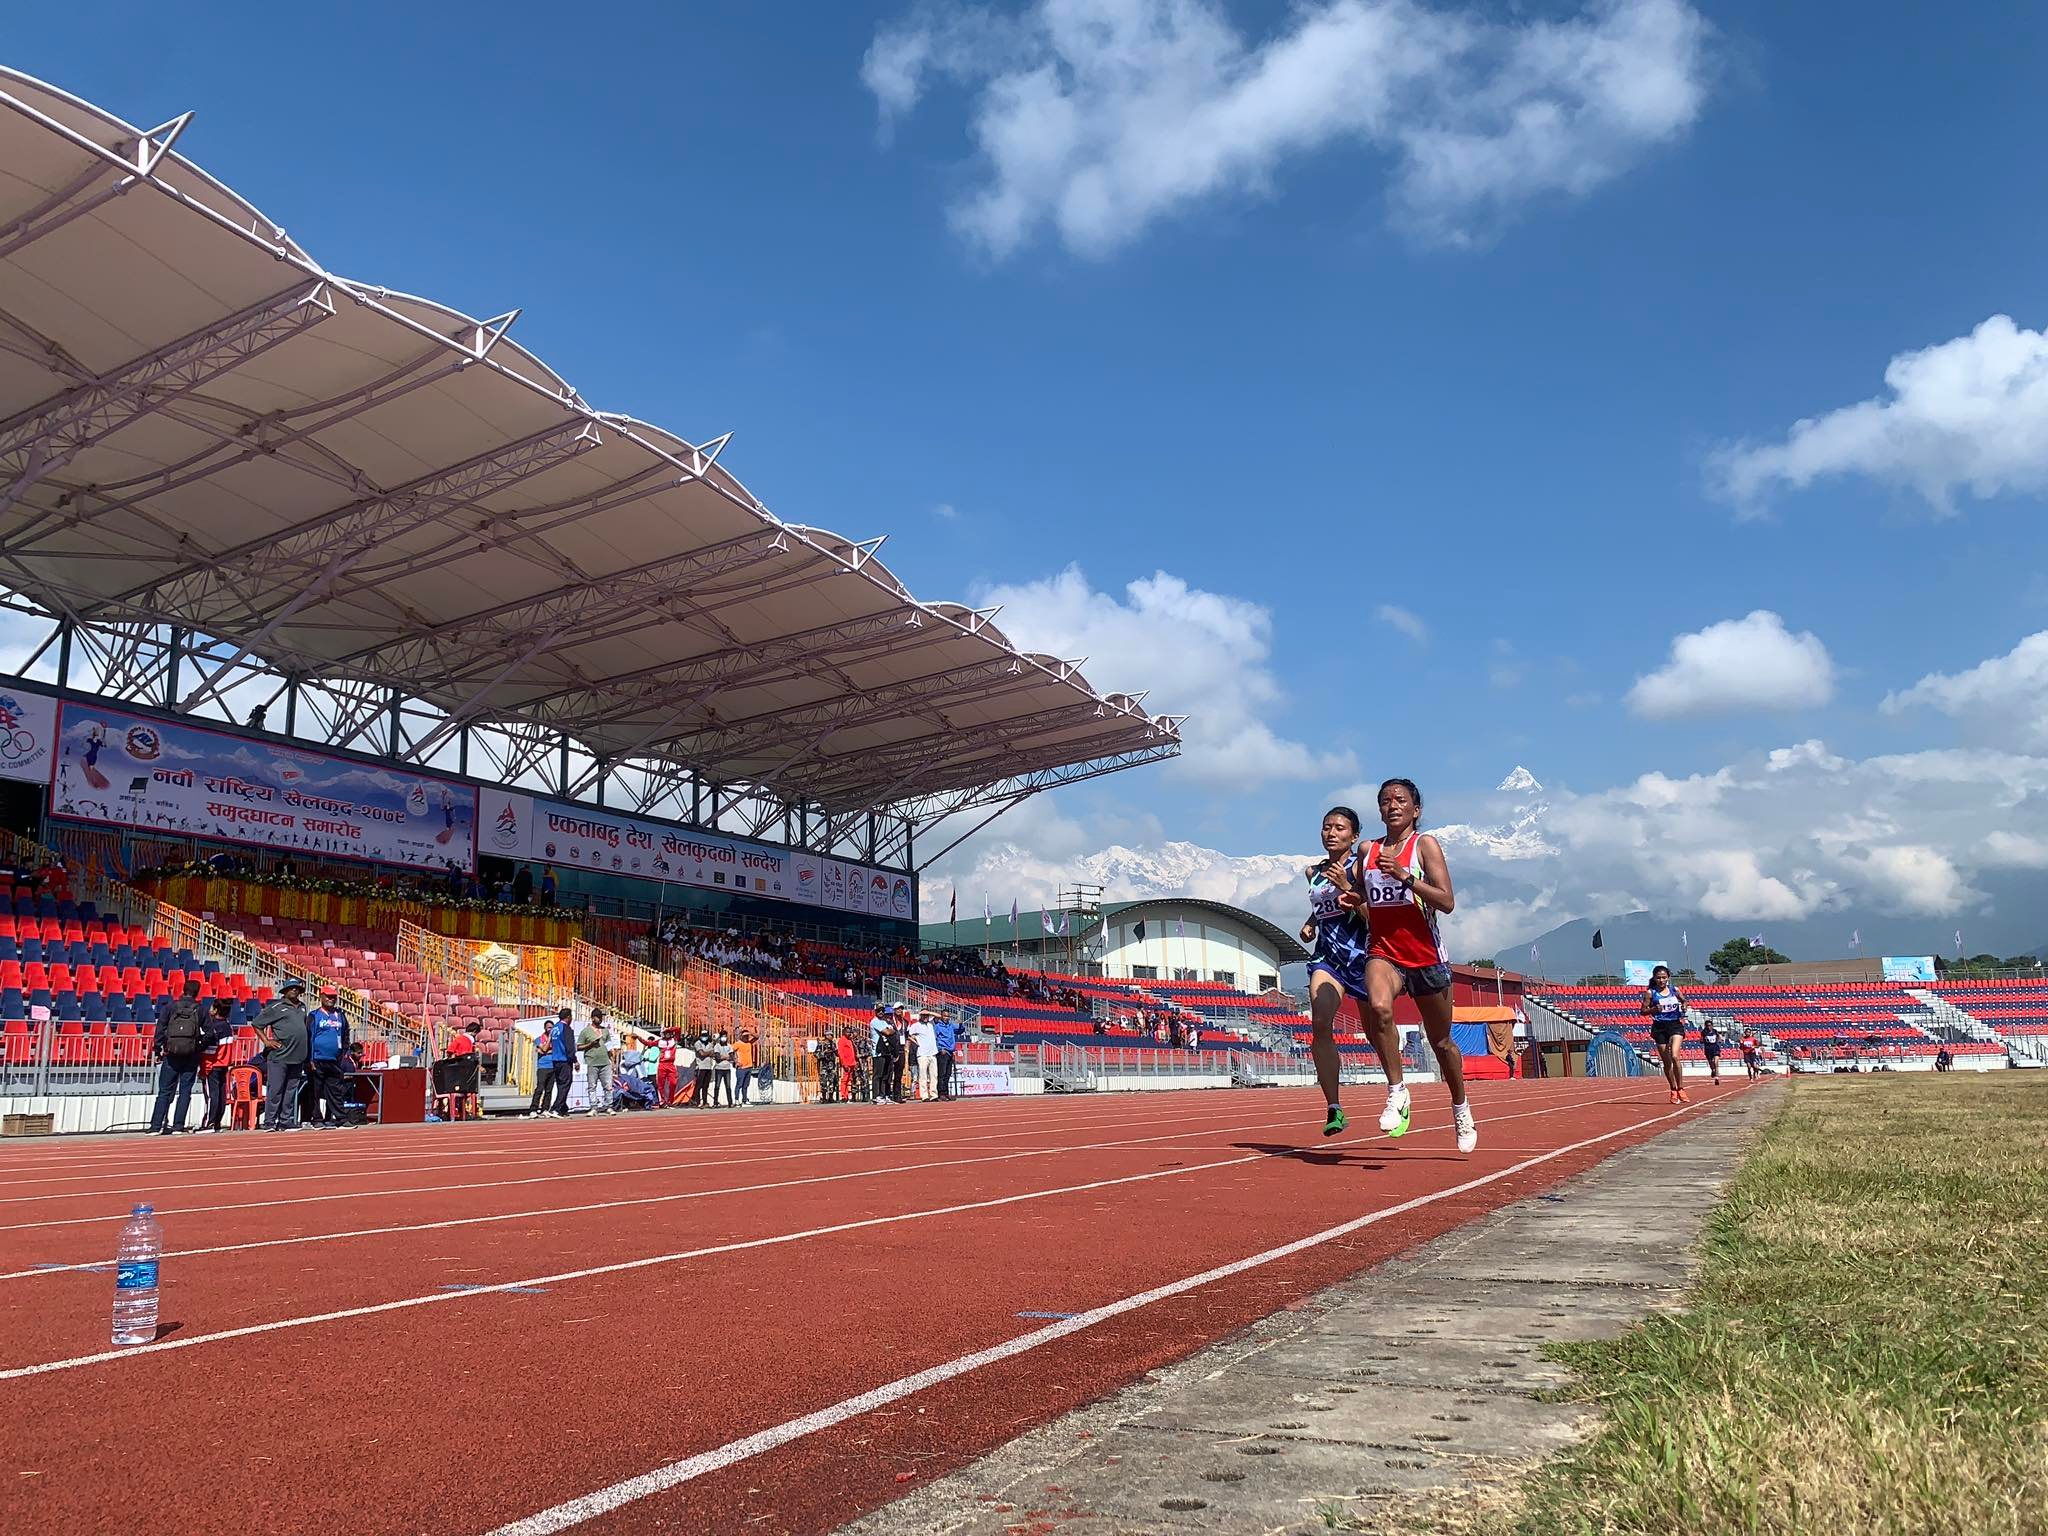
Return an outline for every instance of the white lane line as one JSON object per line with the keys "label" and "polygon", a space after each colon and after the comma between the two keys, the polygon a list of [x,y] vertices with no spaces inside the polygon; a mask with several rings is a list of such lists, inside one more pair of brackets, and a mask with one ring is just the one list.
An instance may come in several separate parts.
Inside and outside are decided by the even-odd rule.
{"label": "white lane line", "polygon": [[916,1372],[795,1419],[567,1501],[496,1528],[489,1536],[548,1536],[840,1424],[924,1390],[1170,1298],[1292,1256],[1442,1200],[1458,1197],[1577,1151],[1675,1119],[1688,1111],[1684,1109],[1551,1150],[1494,1172],[1369,1213],[1299,1239],[1085,1311],[998,1344]]}
{"label": "white lane line", "polygon": [[[872,1133],[872,1127],[825,1136],[799,1135],[785,1125],[776,1136],[749,1141],[700,1143],[687,1140],[670,1144],[647,1137],[629,1140],[580,1138],[570,1145],[528,1145],[519,1156],[503,1156],[487,1162],[462,1162],[478,1153],[458,1151],[443,1145],[434,1149],[434,1156],[454,1156],[458,1161],[415,1164],[405,1171],[455,1171],[580,1160],[615,1159],[624,1154],[670,1150],[684,1153],[769,1150],[787,1147],[810,1153],[867,1152],[898,1146],[930,1145],[916,1140],[848,1147],[831,1144],[845,1138]],[[225,1187],[245,1189],[327,1180],[366,1178],[394,1170],[383,1167],[354,1167],[345,1164],[269,1177],[224,1178],[157,1186],[157,1190],[181,1191]],[[1120,1120],[1117,1112],[1021,1128],[1011,1125],[970,1136],[941,1138],[945,1140],[986,1140],[1002,1134],[1053,1135],[1102,1126],[1187,1119],[1163,1114]],[[0,1196],[0,1205],[106,1197],[128,1200],[148,1175],[131,1174],[107,1188],[48,1191],[29,1195]],[[233,1171],[235,1166],[192,1161],[175,1171],[186,1174],[209,1174]],[[106,1180],[114,1175],[82,1174],[74,1177]],[[612,1171],[605,1168],[591,1170],[589,1177]],[[33,1180],[9,1180],[10,1184],[37,1182]],[[494,1148],[496,1152],[512,1153],[513,1148]],[[922,1128],[927,1131],[939,1128],[935,1122]],[[460,1188],[464,1185],[446,1185],[433,1188]]]}
{"label": "white lane line", "polygon": [[[458,1132],[419,1126],[360,1127],[361,1135],[286,1141],[252,1168],[299,1160],[328,1160],[340,1149],[348,1156],[378,1160],[417,1157],[430,1142],[436,1155],[474,1158],[528,1151],[539,1145],[610,1150],[628,1139],[639,1145],[750,1146],[755,1141],[729,1139],[753,1133],[770,1142],[790,1135],[789,1115],[800,1115],[806,1124],[831,1123],[822,1135],[849,1134],[843,1126],[874,1107],[862,1104],[828,1105],[810,1104],[741,1117],[713,1111],[695,1115],[678,1112],[607,1121],[580,1115],[567,1122],[530,1123],[522,1116],[504,1116],[470,1125]],[[244,1165],[185,1159],[137,1136],[122,1135],[120,1146],[103,1148],[105,1156],[90,1158],[9,1158],[12,1147],[0,1147],[0,1178],[11,1184],[76,1179],[143,1177],[153,1174]],[[955,1108],[984,1121],[1000,1120],[1026,1131],[1056,1131],[1114,1117],[1128,1108],[1117,1100],[1140,1096],[1119,1094],[1095,1101],[1027,1096],[960,1101]],[[170,1143],[233,1155],[251,1151],[251,1138],[232,1133],[225,1141],[196,1136]],[[136,1158],[178,1157],[178,1162],[127,1168]],[[450,1137],[482,1139],[486,1145],[457,1150],[449,1145]],[[33,1180],[22,1174],[74,1166],[74,1172]],[[717,1140],[698,1142],[689,1139],[700,1131]],[[1046,1114],[1056,1105],[1065,1113]]]}
{"label": "white lane line", "polygon": [[[1010,1133],[1007,1127],[974,1135],[942,1136],[936,1139],[895,1139],[854,1146],[817,1146],[814,1139],[755,1144],[747,1149],[759,1156],[708,1158],[696,1155],[721,1148],[681,1147],[687,1161],[633,1165],[631,1171],[646,1174],[741,1166],[750,1163],[787,1161],[820,1156],[851,1156],[889,1153],[986,1142]],[[158,1207],[160,1216],[288,1207],[309,1204],[397,1197],[453,1191],[478,1191],[550,1183],[607,1178],[620,1172],[615,1159],[633,1148],[597,1148],[587,1155],[614,1158],[609,1165],[568,1173],[395,1188],[356,1189],[322,1194],[187,1207]],[[1122,1119],[1096,1119],[1074,1127],[1036,1129],[1025,1132],[1034,1136],[1177,1121],[1182,1130],[1202,1131],[1203,1126],[1188,1127],[1186,1117],[1150,1116]],[[124,1222],[130,1214],[126,1208],[97,1215],[0,1224],[0,1232]],[[521,1161],[562,1162],[562,1157],[538,1157]],[[241,1181],[236,1187],[246,1187],[259,1181]]]}
{"label": "white lane line", "polygon": [[[354,1318],[380,1315],[431,1305],[664,1266],[692,1259],[785,1245],[813,1238],[987,1209],[1260,1162],[1285,1154],[1258,1152],[1236,1157],[908,1212],[884,1215],[516,1280],[477,1285],[458,1292],[445,1291],[273,1321],[32,1365],[0,1370],[0,1382]],[[1477,1182],[1482,1184],[1505,1175],[1498,1172]],[[1619,1135],[1636,1126],[1608,1134]]]}
{"label": "white lane line", "polygon": [[[1044,1148],[1011,1148],[980,1157],[953,1158],[714,1189],[625,1198],[515,1211],[218,1245],[166,1253],[165,1258],[188,1258],[313,1243],[446,1229],[550,1216],[761,1192],[913,1172],[1102,1150],[1215,1152],[1212,1145],[1156,1147],[1152,1144],[1185,1134],[1184,1128],[1154,1136]],[[0,1274],[0,1282],[105,1269],[104,1259],[69,1263],[49,1263]],[[1488,1124],[1558,1113],[1563,1110],[1631,1100],[1605,1098],[1573,1100],[1570,1104],[1489,1117]],[[1262,1130],[1298,1122],[1297,1115],[1285,1118],[1210,1127],[1212,1135]],[[1382,1134],[1288,1150],[1308,1153],[1341,1146],[1359,1147],[1392,1139]],[[788,1160],[805,1154],[794,1153],[774,1159],[739,1159],[722,1165],[691,1164],[684,1167],[738,1166],[742,1162]],[[1417,1133],[1443,1127],[1418,1119],[1412,1130]],[[500,1187],[459,1185],[449,1188],[480,1189]],[[908,1150],[895,1146],[879,1150]],[[1149,1119],[1128,1123],[1154,1123]]]}
{"label": "white lane line", "polygon": [[[1144,1137],[1123,1141],[1077,1144],[1051,1148],[1014,1150],[986,1155],[888,1166],[794,1179],[473,1216],[219,1245],[165,1253],[163,1258],[186,1258],[357,1238],[440,1230],[547,1216],[661,1204],[795,1188],[926,1171],[1101,1150],[1147,1150]],[[50,1264],[0,1274],[0,1282],[84,1271],[105,1271],[106,1259],[68,1264]],[[1219,1132],[1263,1129],[1296,1121],[1296,1116],[1286,1121],[1273,1120],[1217,1128]],[[1219,1149],[1205,1145],[1195,1150],[1211,1154]]]}

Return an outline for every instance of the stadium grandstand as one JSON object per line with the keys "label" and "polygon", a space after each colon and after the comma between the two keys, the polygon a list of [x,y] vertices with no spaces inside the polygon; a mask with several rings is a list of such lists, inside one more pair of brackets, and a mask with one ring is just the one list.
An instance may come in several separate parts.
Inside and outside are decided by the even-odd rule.
{"label": "stadium grandstand", "polygon": [[[1779,979],[1759,979],[1749,971],[1724,984],[1680,983],[1690,1027],[1681,1057],[1689,1073],[1707,1072],[1699,1032],[1710,1022],[1720,1026],[1731,1062],[1743,1037],[1756,1039],[1766,1059],[1780,1070],[1932,1070],[1944,1054],[1957,1069],[2048,1065],[2048,981],[2037,974],[1950,981],[1886,981],[1879,972],[1864,979],[1808,979],[1849,974],[1850,961],[1768,967]],[[1620,1035],[1639,1056],[1652,1051],[1648,1021],[1642,1014],[1643,988],[1622,984],[1558,985],[1531,980],[1527,993],[1536,1033],[1563,1071],[1583,1070],[1583,1047],[1603,1031]]]}
{"label": "stadium grandstand", "polygon": [[[1175,756],[1182,717],[1147,713],[1143,695],[1098,692],[1074,660],[1020,650],[989,609],[916,599],[879,558],[882,543],[776,517],[722,463],[729,435],[696,441],[598,406],[515,340],[517,309],[483,318],[330,271],[271,219],[180,153],[191,114],[145,129],[14,71],[0,71],[0,580],[15,651],[1,687],[0,816],[16,837],[18,986],[1,987],[7,1092],[52,1088],[58,1035],[84,1034],[113,1087],[133,1050],[115,1036],[176,972],[254,1002],[289,969],[339,982],[376,1035],[422,1052],[453,1015],[503,1034],[542,998],[495,996],[446,945],[498,943],[514,976],[558,986],[575,945],[659,959],[664,923],[820,947],[872,955],[915,946],[917,870],[991,818],[1045,790]],[[746,999],[765,1026],[767,993],[742,973],[691,957],[698,993]]]}

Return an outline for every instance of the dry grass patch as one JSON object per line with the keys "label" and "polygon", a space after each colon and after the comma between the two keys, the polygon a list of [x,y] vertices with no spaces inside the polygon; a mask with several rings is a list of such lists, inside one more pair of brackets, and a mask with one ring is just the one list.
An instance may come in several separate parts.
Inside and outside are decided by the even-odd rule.
{"label": "dry grass patch", "polygon": [[1468,1508],[1446,1523],[1492,1536],[1635,1532],[1645,1536],[1937,1536],[2048,1536],[2048,1071],[1798,1079],[1703,1234],[1703,1272],[1690,1311],[1647,1320],[1615,1340],[1547,1348],[1576,1370],[1578,1391],[1605,1414],[1586,1443],[1522,1480],[1508,1506]]}

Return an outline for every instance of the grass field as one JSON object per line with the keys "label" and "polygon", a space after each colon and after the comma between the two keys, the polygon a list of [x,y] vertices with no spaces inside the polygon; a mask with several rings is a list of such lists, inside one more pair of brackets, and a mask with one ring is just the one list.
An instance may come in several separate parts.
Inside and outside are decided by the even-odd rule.
{"label": "grass field", "polygon": [[1798,1078],[1705,1232],[1701,1286],[1691,1311],[1647,1322],[1613,1341],[1555,1347],[1604,1414],[1604,1427],[1574,1451],[1517,1482],[1509,1496],[1455,1523],[1481,1531],[1543,1536],[1559,1533],[1967,1533],[1971,1536],[2031,1536],[2048,1531],[2048,1071],[1910,1076]]}

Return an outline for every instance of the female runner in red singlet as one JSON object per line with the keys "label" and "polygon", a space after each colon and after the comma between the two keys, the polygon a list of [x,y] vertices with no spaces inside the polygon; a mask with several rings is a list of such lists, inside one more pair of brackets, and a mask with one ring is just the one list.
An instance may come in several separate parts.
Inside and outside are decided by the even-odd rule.
{"label": "female runner in red singlet", "polygon": [[1410,1092],[1405,1082],[1393,1010],[1395,998],[1404,991],[1414,1000],[1451,1097],[1458,1150],[1470,1154],[1478,1145],[1477,1126],[1466,1098],[1462,1056],[1451,1035],[1453,1012],[1450,963],[1438,932],[1438,916],[1454,911],[1455,897],[1444,855],[1436,839],[1417,830],[1423,799],[1412,780],[1397,778],[1382,783],[1378,805],[1386,833],[1360,852],[1362,894],[1355,899],[1368,916],[1370,935],[1365,973],[1372,1030],[1391,1085],[1380,1128],[1393,1137],[1407,1133],[1411,1111]]}

